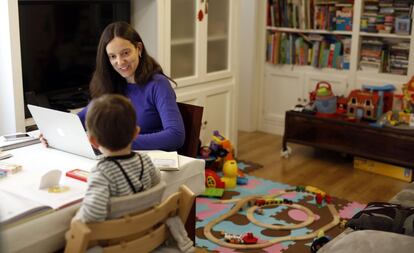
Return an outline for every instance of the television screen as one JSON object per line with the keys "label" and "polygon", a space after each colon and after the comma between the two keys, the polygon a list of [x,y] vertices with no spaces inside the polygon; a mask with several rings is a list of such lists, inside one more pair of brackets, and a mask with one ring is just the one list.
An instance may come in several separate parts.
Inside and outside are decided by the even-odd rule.
{"label": "television screen", "polygon": [[[88,85],[95,67],[96,50],[101,33],[108,23],[121,20],[130,22],[130,0],[100,0],[96,1],[82,0],[50,0],[46,1],[36,0],[19,0],[18,4],[22,63],[23,81],[25,104],[29,103],[61,110],[80,108],[86,105],[89,98]],[[26,117],[30,116],[25,105],[26,111]]]}

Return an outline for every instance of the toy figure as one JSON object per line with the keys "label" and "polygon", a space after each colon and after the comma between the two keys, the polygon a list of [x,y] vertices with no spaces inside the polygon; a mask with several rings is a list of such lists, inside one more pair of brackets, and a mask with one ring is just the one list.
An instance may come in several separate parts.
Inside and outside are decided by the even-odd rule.
{"label": "toy figure", "polygon": [[232,188],[236,187],[237,183],[237,179],[238,171],[237,162],[234,160],[229,160],[225,162],[223,166],[223,171],[224,175],[222,178],[222,180],[225,184],[225,188]]}

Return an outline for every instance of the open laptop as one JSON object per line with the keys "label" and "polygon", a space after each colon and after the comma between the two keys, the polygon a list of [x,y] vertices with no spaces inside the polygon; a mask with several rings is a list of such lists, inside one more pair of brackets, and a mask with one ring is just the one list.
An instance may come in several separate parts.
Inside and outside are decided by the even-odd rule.
{"label": "open laptop", "polygon": [[98,159],[102,157],[99,151],[94,149],[89,142],[87,135],[79,118],[78,115],[74,114],[28,104],[28,108],[41,133],[47,141],[49,146],[56,149],[93,159]]}

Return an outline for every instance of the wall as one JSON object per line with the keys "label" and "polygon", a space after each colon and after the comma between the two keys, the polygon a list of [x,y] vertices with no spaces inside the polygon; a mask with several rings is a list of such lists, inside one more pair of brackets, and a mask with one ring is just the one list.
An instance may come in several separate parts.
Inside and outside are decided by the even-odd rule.
{"label": "wall", "polygon": [[0,135],[18,131],[24,131],[25,127],[24,116],[23,97],[22,74],[21,68],[20,43],[18,20],[18,5],[17,0],[2,0],[0,3],[0,33],[2,37],[0,41]]}
{"label": "wall", "polygon": [[258,70],[257,57],[257,20],[256,16],[257,8],[257,1],[245,0],[241,0],[239,43],[240,50],[239,59],[239,72],[240,76],[239,81],[238,109],[239,115],[238,120],[239,130],[248,131],[254,131],[258,128],[257,124],[258,120],[257,116],[258,104],[257,100],[259,83],[257,77]]}

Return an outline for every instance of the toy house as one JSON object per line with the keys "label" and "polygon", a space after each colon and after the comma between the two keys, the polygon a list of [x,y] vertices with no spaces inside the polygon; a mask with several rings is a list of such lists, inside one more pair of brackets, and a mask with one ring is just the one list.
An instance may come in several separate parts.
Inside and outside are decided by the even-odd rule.
{"label": "toy house", "polygon": [[379,86],[368,86],[364,85],[362,90],[353,90],[348,97],[347,110],[347,116],[359,119],[376,120],[384,113],[392,109],[393,103],[393,92],[395,87],[391,85]]}
{"label": "toy house", "polygon": [[349,117],[361,119],[362,118],[370,120],[375,120],[377,116],[376,111],[377,106],[379,97],[378,94],[366,91],[358,90],[353,90],[348,97],[347,110],[347,114]]}

